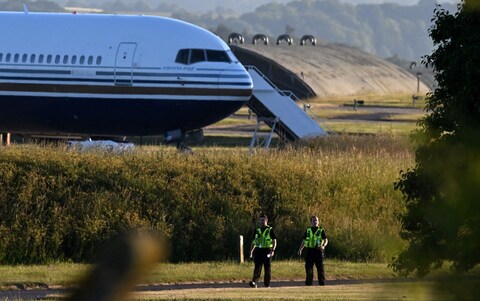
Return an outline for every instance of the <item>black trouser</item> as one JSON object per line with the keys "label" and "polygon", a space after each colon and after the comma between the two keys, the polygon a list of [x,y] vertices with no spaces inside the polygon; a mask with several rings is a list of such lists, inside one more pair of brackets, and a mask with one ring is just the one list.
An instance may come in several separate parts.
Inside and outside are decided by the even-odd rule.
{"label": "black trouser", "polygon": [[305,266],[306,274],[306,278],[305,285],[312,285],[313,281],[313,266],[315,265],[317,269],[318,277],[318,281],[320,285],[325,285],[325,277],[324,266],[323,262],[324,256],[323,251],[316,248],[306,248]]}
{"label": "black trouser", "polygon": [[264,274],[264,284],[265,288],[270,286],[271,274],[271,257],[267,257],[268,254],[270,254],[271,250],[270,248],[255,248],[254,253],[254,261],[255,265],[252,282],[253,281],[257,284],[260,277],[263,265],[265,269]]}

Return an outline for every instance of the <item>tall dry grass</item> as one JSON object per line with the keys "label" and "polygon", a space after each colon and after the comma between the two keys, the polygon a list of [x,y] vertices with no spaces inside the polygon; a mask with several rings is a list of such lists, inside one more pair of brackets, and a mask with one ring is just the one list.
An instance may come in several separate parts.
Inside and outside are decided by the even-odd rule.
{"label": "tall dry grass", "polygon": [[277,255],[280,259],[294,257],[311,214],[318,214],[330,240],[327,256],[358,261],[383,261],[390,258],[403,245],[397,233],[400,227],[395,215],[403,209],[400,194],[392,188],[400,170],[410,167],[413,163],[411,147],[404,137],[381,136],[345,137],[314,140],[279,150],[261,151],[249,156],[244,149],[227,150],[219,148],[197,149],[194,155],[186,155],[164,147],[137,148],[133,153],[118,155],[102,152],[79,152],[60,147],[16,146],[0,149],[0,263],[35,263],[59,260],[83,262],[93,260],[102,244],[120,233],[134,229],[147,229],[164,232],[172,243],[172,261],[198,261],[231,259],[237,256],[237,237],[244,234],[248,245],[260,211],[267,214],[278,235],[279,245]]}

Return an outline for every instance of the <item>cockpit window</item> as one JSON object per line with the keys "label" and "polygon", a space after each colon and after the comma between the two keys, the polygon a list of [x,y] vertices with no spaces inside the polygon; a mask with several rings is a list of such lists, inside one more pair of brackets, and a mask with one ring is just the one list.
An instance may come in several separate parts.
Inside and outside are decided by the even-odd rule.
{"label": "cockpit window", "polygon": [[228,53],[226,51],[220,50],[198,49],[181,49],[177,54],[175,62],[178,63],[187,65],[205,61],[216,62],[225,62],[230,63],[232,60]]}
{"label": "cockpit window", "polygon": [[205,57],[205,51],[202,49],[191,49],[190,59],[189,63],[191,64],[204,61],[206,60]]}
{"label": "cockpit window", "polygon": [[188,64],[189,58],[189,54],[190,50],[188,49],[181,49],[177,54],[177,56],[175,62],[183,64]]}
{"label": "cockpit window", "polygon": [[207,61],[220,62],[230,62],[230,59],[225,51],[211,50],[206,50],[207,57]]}

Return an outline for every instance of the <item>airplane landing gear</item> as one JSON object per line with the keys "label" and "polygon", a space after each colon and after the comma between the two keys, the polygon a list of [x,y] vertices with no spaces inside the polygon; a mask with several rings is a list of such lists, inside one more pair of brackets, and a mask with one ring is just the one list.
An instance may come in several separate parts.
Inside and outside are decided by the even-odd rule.
{"label": "airplane landing gear", "polygon": [[199,140],[198,136],[199,138],[200,136],[202,141],[203,139],[203,132],[201,129],[199,130],[188,132],[188,133],[182,130],[176,130],[165,133],[165,141],[167,144],[176,143],[177,148],[180,152],[187,153],[193,153],[193,150],[187,145],[187,141],[191,142]]}
{"label": "airplane landing gear", "polygon": [[189,153],[187,154],[193,153],[193,150],[188,146],[183,142],[185,141],[178,141],[176,145],[177,150],[183,153]]}

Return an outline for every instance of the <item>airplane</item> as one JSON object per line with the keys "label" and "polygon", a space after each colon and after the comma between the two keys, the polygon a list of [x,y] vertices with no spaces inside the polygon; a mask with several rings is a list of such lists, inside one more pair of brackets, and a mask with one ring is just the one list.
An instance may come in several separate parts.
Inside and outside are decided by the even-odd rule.
{"label": "airplane", "polygon": [[25,12],[0,12],[0,131],[29,135],[103,137],[165,135],[167,141],[182,142],[187,133],[217,122],[229,116],[245,104],[251,98],[253,86],[251,77],[226,44],[216,35],[200,27],[175,19],[153,16],[135,15],[58,13],[33,13]]}

